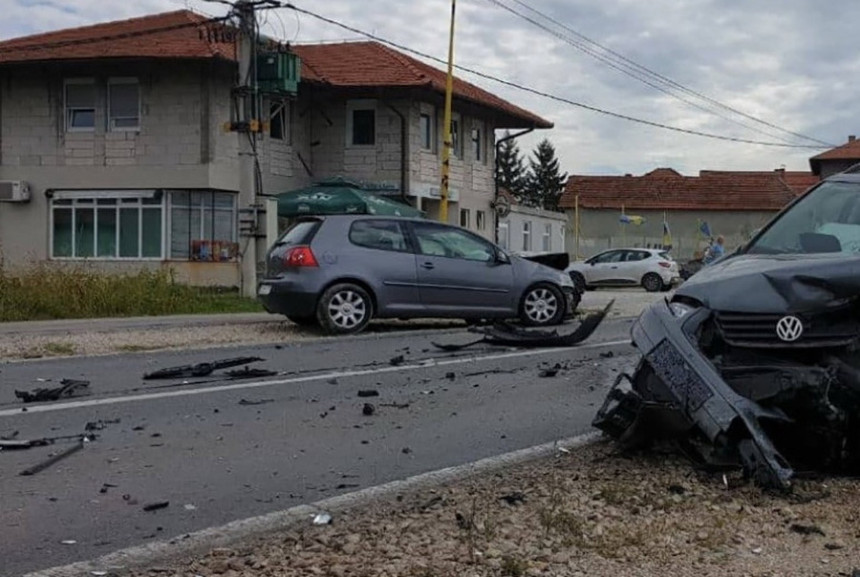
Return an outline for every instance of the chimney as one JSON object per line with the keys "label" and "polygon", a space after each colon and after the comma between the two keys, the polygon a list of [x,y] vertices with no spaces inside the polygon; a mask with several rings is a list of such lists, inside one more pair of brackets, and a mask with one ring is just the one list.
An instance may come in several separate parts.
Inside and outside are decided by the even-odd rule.
{"label": "chimney", "polygon": [[856,138],[855,135],[849,135],[848,138],[848,142],[854,142]]}

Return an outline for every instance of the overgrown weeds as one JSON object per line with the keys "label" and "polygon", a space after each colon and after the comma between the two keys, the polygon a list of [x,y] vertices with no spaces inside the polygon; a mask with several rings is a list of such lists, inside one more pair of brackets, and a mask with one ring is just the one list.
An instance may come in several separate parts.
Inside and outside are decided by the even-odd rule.
{"label": "overgrown weeds", "polygon": [[255,300],[240,297],[235,290],[192,287],[178,283],[170,270],[143,270],[133,274],[113,275],[83,268],[60,268],[41,263],[14,274],[4,269],[0,261],[0,322],[37,320],[210,313],[251,312],[263,310]]}

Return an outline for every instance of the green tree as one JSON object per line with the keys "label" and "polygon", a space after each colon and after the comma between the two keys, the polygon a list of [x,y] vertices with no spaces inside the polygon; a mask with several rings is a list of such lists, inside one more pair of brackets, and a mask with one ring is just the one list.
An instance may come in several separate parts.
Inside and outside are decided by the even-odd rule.
{"label": "green tree", "polygon": [[524,203],[530,205],[553,211],[559,211],[559,202],[567,180],[567,173],[561,174],[559,164],[554,147],[548,139],[543,139],[532,154],[534,158],[529,160],[530,167],[526,179],[524,190]]}
{"label": "green tree", "polygon": [[[497,155],[496,162],[496,179],[498,187],[507,189],[518,198],[523,194],[526,181],[526,170],[524,164],[524,160],[515,139],[507,139],[502,142]],[[504,137],[506,138],[510,136],[509,131],[506,131]]]}

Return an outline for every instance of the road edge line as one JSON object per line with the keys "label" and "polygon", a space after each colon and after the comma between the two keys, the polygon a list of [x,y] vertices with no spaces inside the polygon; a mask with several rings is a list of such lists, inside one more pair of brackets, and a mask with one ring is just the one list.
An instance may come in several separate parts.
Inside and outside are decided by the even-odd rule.
{"label": "road edge line", "polygon": [[209,549],[230,546],[242,540],[286,530],[301,522],[310,523],[310,517],[319,512],[335,513],[354,507],[371,503],[397,493],[464,480],[477,475],[491,472],[510,466],[551,456],[563,449],[568,450],[594,443],[602,437],[599,431],[590,431],[579,435],[478,460],[473,462],[432,471],[337,496],[275,512],[230,522],[224,525],[203,529],[170,539],[118,550],[95,559],[31,572],[21,577],[77,577],[97,571],[121,571],[202,554]]}

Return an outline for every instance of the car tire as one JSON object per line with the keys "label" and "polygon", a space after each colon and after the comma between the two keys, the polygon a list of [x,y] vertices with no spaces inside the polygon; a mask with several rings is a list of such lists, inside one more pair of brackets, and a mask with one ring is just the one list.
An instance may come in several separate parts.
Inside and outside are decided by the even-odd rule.
{"label": "car tire", "polygon": [[649,292],[658,292],[662,289],[663,285],[663,281],[659,275],[655,273],[647,273],[642,280],[642,285],[645,290]]}
{"label": "car tire", "polygon": [[584,277],[581,273],[577,272],[571,272],[570,277],[572,281],[577,292],[581,293],[586,291],[587,287],[586,282]]}
{"label": "car tire", "polygon": [[352,283],[339,283],[330,287],[323,293],[318,302],[316,318],[323,330],[327,333],[332,335],[357,333],[363,330],[372,318],[373,310],[373,302],[367,291],[359,285]]}
{"label": "car tire", "polygon": [[287,319],[297,325],[304,327],[312,327],[317,325],[318,323],[316,316],[312,315],[310,316],[306,316],[286,315]]}
{"label": "car tire", "polygon": [[566,310],[564,297],[560,288],[548,283],[539,283],[529,287],[524,293],[519,306],[519,319],[526,326],[546,326],[558,324],[563,320]]}

